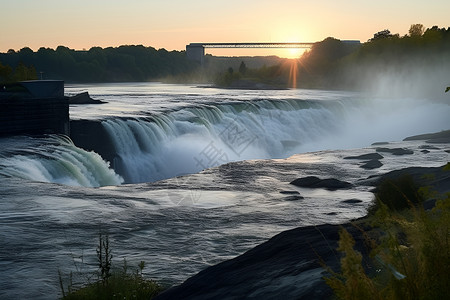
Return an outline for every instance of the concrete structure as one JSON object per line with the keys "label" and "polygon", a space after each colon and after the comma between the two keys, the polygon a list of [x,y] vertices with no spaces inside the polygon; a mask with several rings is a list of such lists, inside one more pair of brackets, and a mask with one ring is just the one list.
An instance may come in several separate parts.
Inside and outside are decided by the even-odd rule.
{"label": "concrete structure", "polygon": [[[292,42],[287,43],[267,42],[261,43],[191,43],[188,45],[186,45],[186,52],[188,59],[190,59],[198,62],[202,65],[204,61],[205,48],[286,48],[290,49],[303,48],[310,48],[316,43]],[[343,43],[349,43],[360,44],[360,41],[354,40],[344,40]]]}
{"label": "concrete structure", "polygon": [[201,44],[190,43],[192,44],[186,46],[186,54],[188,59],[196,61],[200,63],[201,64],[203,64],[204,60],[205,51],[205,47]]}
{"label": "concrete structure", "polygon": [[64,81],[25,81],[19,83],[4,85],[0,85],[0,136],[23,135],[35,135],[53,133],[70,135],[69,110],[69,106],[68,99],[64,97]]}

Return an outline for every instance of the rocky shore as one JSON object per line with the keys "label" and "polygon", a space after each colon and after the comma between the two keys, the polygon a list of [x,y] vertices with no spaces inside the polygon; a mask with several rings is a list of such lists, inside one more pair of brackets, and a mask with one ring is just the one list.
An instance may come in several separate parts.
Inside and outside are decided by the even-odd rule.
{"label": "rocky shore", "polygon": [[[327,274],[320,263],[323,263],[334,270],[339,270],[340,255],[337,251],[339,237],[338,233],[340,228],[344,227],[355,239],[355,249],[363,254],[363,265],[369,273],[373,271],[368,256],[370,249],[365,244],[361,231],[350,223],[339,225],[332,225],[326,224],[318,226],[301,227],[283,232],[273,237],[264,243],[235,258],[210,267],[190,278],[180,285],[169,289],[156,298],[160,300],[169,299],[330,299],[333,293],[322,278]],[[450,172],[444,171],[442,167],[430,168],[413,167],[395,171],[379,176],[367,178],[365,183],[375,187],[383,178],[396,178],[404,174],[410,174],[420,186],[431,186],[433,190],[442,193],[450,192]],[[348,188],[350,183],[340,181],[336,179],[319,180],[318,178],[309,177],[293,180],[291,184],[312,188],[325,188],[331,190]],[[376,163],[382,157],[380,153],[388,152],[394,155],[408,155],[404,149],[398,149],[380,148],[377,153],[358,157],[349,157],[345,159],[358,159]],[[447,143],[450,136],[450,131],[444,131],[433,135],[425,135],[407,138],[417,140],[425,140],[429,143]],[[434,205],[433,198],[424,204],[429,207]]]}

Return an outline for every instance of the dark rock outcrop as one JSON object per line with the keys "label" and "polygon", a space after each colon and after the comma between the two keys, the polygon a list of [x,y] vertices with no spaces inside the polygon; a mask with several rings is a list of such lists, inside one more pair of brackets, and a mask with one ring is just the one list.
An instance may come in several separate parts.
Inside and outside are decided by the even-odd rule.
{"label": "dark rock outcrop", "polygon": [[371,144],[373,146],[386,145],[390,143],[388,142],[376,142]]}
{"label": "dark rock outcrop", "polygon": [[363,201],[359,199],[347,199],[349,200],[345,200],[341,201],[342,203],[351,204],[355,204],[362,203]]}
{"label": "dark rock outcrop", "polygon": [[344,159],[349,159],[366,160],[375,160],[382,159],[383,157],[381,154],[377,153],[368,153],[370,154],[365,154],[357,156],[354,156],[344,157]]}
{"label": "dark rock outcrop", "polygon": [[295,201],[304,199],[304,197],[300,195],[301,194],[297,191],[280,191],[280,194],[287,195],[289,195],[283,198],[284,201]]}
{"label": "dark rock outcrop", "polygon": [[294,195],[296,195],[301,194],[297,191],[280,191],[281,194]]}
{"label": "dark rock outcrop", "polygon": [[282,199],[285,201],[296,201],[304,199],[304,197],[299,195],[293,195],[285,197]]}
{"label": "dark rock outcrop", "polygon": [[[331,299],[332,291],[325,283],[322,277],[326,275],[325,270],[321,267],[320,260],[333,269],[338,270],[340,256],[336,250],[339,237],[338,233],[340,226],[336,225],[323,225],[299,228],[283,232],[275,236],[266,242],[233,259],[208,268],[187,280],[182,284],[164,292],[156,298],[157,300],[174,299]],[[361,232],[350,225],[343,226],[352,234],[356,242],[355,248],[367,257],[367,252]]]}
{"label": "dark rock outcrop", "polygon": [[298,178],[289,183],[299,187],[316,188],[324,188],[329,190],[346,189],[350,188],[351,184],[347,182],[338,180],[333,178],[323,179],[313,176],[307,176],[309,177]]}
{"label": "dark rock outcrop", "polygon": [[105,103],[105,102],[98,100],[92,99],[89,94],[88,92],[82,92],[82,93],[72,96],[68,96],[69,104],[101,104]]}
{"label": "dark rock outcrop", "polygon": [[450,130],[447,130],[436,133],[425,134],[408,137],[404,139],[404,141],[423,140],[424,140],[428,143],[450,143]]}
{"label": "dark rock outcrop", "polygon": [[379,152],[384,152],[399,156],[402,155],[409,155],[414,153],[412,150],[403,148],[377,148],[376,151]]}
{"label": "dark rock outcrop", "polygon": [[374,169],[379,168],[384,165],[378,160],[376,159],[365,162],[363,165],[359,166],[364,169]]}

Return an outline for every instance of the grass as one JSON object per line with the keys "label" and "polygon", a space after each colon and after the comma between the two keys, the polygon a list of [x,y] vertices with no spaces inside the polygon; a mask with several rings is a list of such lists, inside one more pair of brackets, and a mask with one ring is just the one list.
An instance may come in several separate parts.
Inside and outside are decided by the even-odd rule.
{"label": "grass", "polygon": [[70,274],[67,288],[64,287],[61,273],[59,273],[60,288],[63,296],[62,299],[66,300],[71,299],[145,299],[151,299],[163,291],[163,287],[153,280],[143,278],[143,270],[145,266],[145,262],[141,261],[136,270],[128,270],[127,262],[125,259],[121,270],[111,271],[112,267],[112,256],[109,241],[109,236],[100,234],[98,246],[96,250],[99,270],[97,274],[98,280],[92,283],[87,283],[75,290],[72,284],[72,273]]}
{"label": "grass", "polygon": [[137,273],[128,274],[119,272],[113,274],[105,281],[101,280],[87,285],[62,297],[62,299],[151,299],[157,295],[163,290],[161,286],[152,280],[144,279],[141,274]]}
{"label": "grass", "polygon": [[364,233],[372,247],[370,258],[371,263],[377,271],[369,275],[362,266],[362,255],[354,249],[354,239],[346,230],[341,229],[338,251],[342,253],[340,272],[335,272],[328,267],[330,276],[324,279],[333,290],[337,299],[443,299],[448,297],[450,282],[450,193],[439,197],[434,208],[426,212],[421,204],[424,199],[436,196],[415,185],[409,176],[384,182],[377,188],[376,203],[372,206],[369,216],[365,222],[371,226],[371,230]]}

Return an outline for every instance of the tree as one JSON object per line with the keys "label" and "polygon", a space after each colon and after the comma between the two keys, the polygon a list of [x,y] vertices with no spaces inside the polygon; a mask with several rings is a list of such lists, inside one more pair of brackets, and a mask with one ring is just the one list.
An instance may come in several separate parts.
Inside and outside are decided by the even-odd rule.
{"label": "tree", "polygon": [[382,39],[389,38],[393,36],[390,31],[391,30],[386,29],[381,31],[380,31],[374,34],[373,38],[368,41],[373,41]]}
{"label": "tree", "polygon": [[11,79],[12,72],[12,68],[10,66],[6,65],[3,65],[0,61],[0,82],[9,82]]}
{"label": "tree", "polygon": [[243,75],[246,73],[247,69],[247,68],[244,62],[242,61],[239,67],[239,72]]}
{"label": "tree", "polygon": [[420,37],[424,34],[425,30],[423,24],[412,24],[410,27],[409,32],[409,36],[412,37]]}
{"label": "tree", "polygon": [[22,63],[19,63],[14,72],[14,80],[17,81],[32,80],[36,80],[37,78],[37,73],[34,67],[32,66],[28,67]]}

